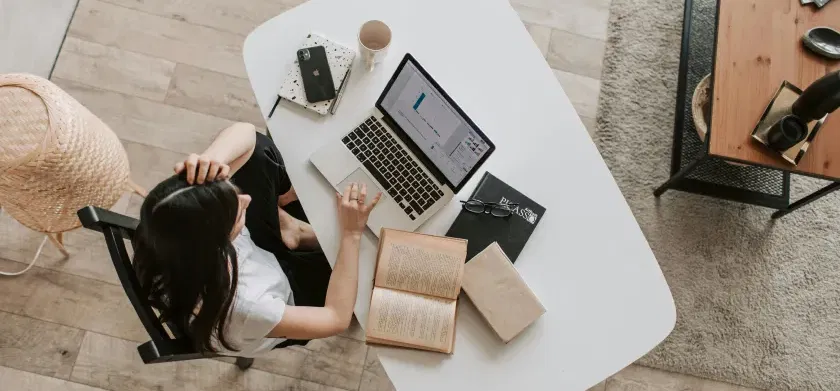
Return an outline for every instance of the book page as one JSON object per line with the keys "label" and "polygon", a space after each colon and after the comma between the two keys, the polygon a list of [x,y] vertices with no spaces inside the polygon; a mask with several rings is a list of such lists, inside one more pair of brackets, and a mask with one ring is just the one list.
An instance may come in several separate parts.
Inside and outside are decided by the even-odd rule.
{"label": "book page", "polygon": [[452,349],[454,336],[456,305],[458,301],[414,294],[406,292],[374,287],[367,325],[367,335],[372,342],[382,343],[386,341],[393,341],[399,344],[424,348],[450,353]]}
{"label": "book page", "polygon": [[374,285],[383,287],[419,293],[427,295],[452,299],[457,299],[461,288],[467,245],[465,240],[434,236],[386,229],[382,234]]}

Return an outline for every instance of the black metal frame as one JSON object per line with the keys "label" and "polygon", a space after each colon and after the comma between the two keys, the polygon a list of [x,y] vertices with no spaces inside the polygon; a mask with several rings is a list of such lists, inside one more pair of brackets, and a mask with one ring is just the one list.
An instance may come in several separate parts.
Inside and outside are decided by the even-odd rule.
{"label": "black metal frame", "polygon": [[[684,134],[687,120],[685,115],[687,95],[694,93],[688,89],[688,79],[692,31],[692,20],[695,0],[685,0],[685,6],[681,46],[672,152],[670,178],[652,193],[657,198],[670,189],[677,190],[745,203],[778,209],[771,217],[775,219],[781,217],[814,201],[840,188],[836,182],[791,204],[790,199],[790,175],[792,170],[779,169],[710,154],[709,151],[712,128],[708,128],[702,151],[685,164],[683,160]],[[722,184],[703,181],[690,177],[702,165],[717,164],[725,161],[751,165],[744,170],[762,170],[766,173],[777,173],[781,175],[781,193],[775,194]],[[716,0],[715,21],[713,39],[711,81],[714,87],[714,69],[717,41],[720,0]],[[736,168],[726,167],[732,171]]]}
{"label": "black metal frame", "polygon": [[[109,254],[122,286],[141,322],[152,340],[138,346],[138,352],[145,364],[168,362],[217,357],[217,354],[208,354],[197,352],[186,334],[175,325],[170,323],[166,325],[173,336],[169,336],[147,299],[141,294],[140,283],[133,269],[125,244],[126,239],[133,241],[133,237],[139,223],[138,220],[93,206],[87,206],[76,213],[85,228],[100,232],[104,235]],[[242,371],[253,365],[254,358],[236,357],[236,364]]]}

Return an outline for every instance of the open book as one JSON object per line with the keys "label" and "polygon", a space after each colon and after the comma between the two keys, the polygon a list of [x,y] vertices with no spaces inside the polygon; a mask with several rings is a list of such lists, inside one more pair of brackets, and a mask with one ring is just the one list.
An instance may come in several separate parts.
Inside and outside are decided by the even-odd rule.
{"label": "open book", "polygon": [[452,353],[454,345],[456,306],[463,278],[467,247],[467,240],[427,235],[389,229],[383,229],[380,236],[380,243],[371,302],[366,331],[367,341],[371,343],[399,346],[448,353]]}

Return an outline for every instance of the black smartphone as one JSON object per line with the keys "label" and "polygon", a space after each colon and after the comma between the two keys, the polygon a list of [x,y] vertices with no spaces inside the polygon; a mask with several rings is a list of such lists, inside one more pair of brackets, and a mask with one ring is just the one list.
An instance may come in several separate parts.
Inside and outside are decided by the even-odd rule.
{"label": "black smartphone", "polygon": [[304,88],[307,100],[311,103],[319,102],[335,98],[336,93],[325,49],[323,46],[316,46],[298,50],[297,55]]}

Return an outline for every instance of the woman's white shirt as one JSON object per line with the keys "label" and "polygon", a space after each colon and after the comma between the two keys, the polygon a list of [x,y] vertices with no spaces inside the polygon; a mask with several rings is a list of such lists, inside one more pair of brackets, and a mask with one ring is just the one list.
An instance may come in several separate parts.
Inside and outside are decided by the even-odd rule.
{"label": "woman's white shirt", "polygon": [[286,339],[265,337],[281,321],[287,305],[294,305],[293,293],[287,277],[273,254],[262,249],[254,243],[245,227],[233,242],[236,251],[239,268],[238,283],[225,334],[226,340],[240,351],[229,351],[218,343],[214,346],[223,354],[247,357],[254,357],[271,350]]}

